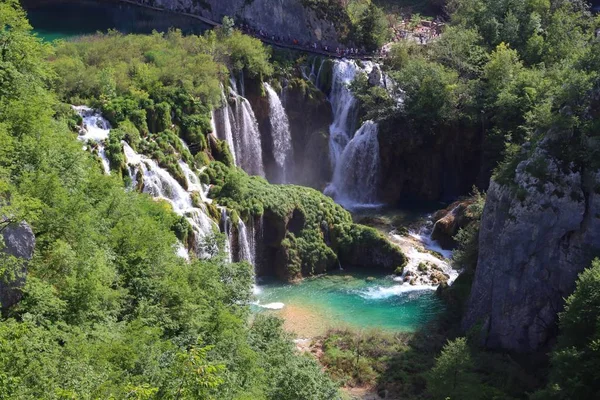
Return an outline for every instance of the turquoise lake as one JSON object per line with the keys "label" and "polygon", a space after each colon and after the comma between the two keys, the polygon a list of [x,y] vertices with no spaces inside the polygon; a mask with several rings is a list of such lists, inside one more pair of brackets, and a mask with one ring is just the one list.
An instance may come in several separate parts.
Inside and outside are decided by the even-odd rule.
{"label": "turquoise lake", "polygon": [[253,306],[254,311],[278,314],[286,319],[286,328],[293,331],[300,337],[312,336],[322,334],[329,328],[380,329],[390,331],[412,332],[425,324],[444,311],[444,306],[435,294],[434,290],[414,290],[407,284],[402,285],[390,277],[380,276],[371,277],[361,274],[347,274],[342,271],[336,274],[306,279],[297,284],[285,284],[278,282],[260,282],[256,296],[258,304]]}
{"label": "turquoise lake", "polygon": [[89,35],[98,32],[106,32],[110,29],[114,29],[123,33],[132,33],[147,34],[153,31],[165,32],[173,27],[181,29],[186,34],[201,34],[209,28],[206,24],[194,18],[167,12],[162,12],[125,3],[87,0],[73,1],[66,0],[56,1],[50,0],[39,5],[29,7],[27,1],[23,2],[27,12],[28,18],[35,31],[39,36],[48,41],[59,39],[66,39],[83,35]]}

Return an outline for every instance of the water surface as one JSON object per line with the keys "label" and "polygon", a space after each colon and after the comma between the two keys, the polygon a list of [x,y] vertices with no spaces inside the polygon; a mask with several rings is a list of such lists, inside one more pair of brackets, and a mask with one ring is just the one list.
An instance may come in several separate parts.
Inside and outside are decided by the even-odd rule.
{"label": "water surface", "polygon": [[312,336],[322,334],[329,328],[341,328],[346,327],[411,332],[422,326],[443,311],[443,305],[431,289],[416,290],[408,284],[401,284],[388,277],[379,275],[371,277],[361,274],[346,274],[342,271],[336,274],[306,279],[298,284],[286,284],[275,282],[261,282],[257,295],[258,305],[252,307],[257,312],[269,312],[278,314],[286,319],[286,326],[301,336]]}
{"label": "water surface", "polygon": [[64,39],[101,32],[106,32],[110,29],[114,29],[123,33],[132,33],[147,34],[153,31],[165,32],[173,27],[181,29],[185,34],[200,34],[211,27],[197,19],[174,13],[154,10],[139,6],[115,1],[73,0],[63,0],[59,1],[48,1],[32,7],[26,0],[23,4],[28,14],[28,18],[36,33],[45,40],[50,41],[58,39]]}

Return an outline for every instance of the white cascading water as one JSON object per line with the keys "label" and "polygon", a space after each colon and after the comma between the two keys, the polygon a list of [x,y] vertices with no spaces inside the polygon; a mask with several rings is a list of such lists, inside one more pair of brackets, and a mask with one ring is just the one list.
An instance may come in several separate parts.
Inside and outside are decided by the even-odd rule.
{"label": "white cascading water", "polygon": [[334,169],[340,155],[354,133],[353,130],[356,118],[356,100],[353,95],[348,86],[354,79],[359,69],[354,62],[350,60],[341,60],[334,63],[332,74],[332,84],[329,99],[332,109],[334,122],[330,125],[329,152],[331,165]]}
{"label": "white cascading water", "polygon": [[380,161],[378,137],[378,125],[372,121],[366,121],[344,149],[336,164],[332,181],[325,190],[325,194],[333,197],[335,201],[349,208],[376,204],[380,167]]}
{"label": "white cascading water", "polygon": [[223,103],[223,107],[213,112],[214,129],[218,138],[227,142],[234,159],[235,164],[251,175],[255,175],[264,176],[264,170],[262,158],[262,147],[260,134],[257,121],[254,113],[247,99],[237,94],[234,89],[230,89],[230,97],[234,100],[235,106],[231,106],[224,93],[222,93]]}
{"label": "white cascading water", "polygon": [[73,106],[73,109],[83,118],[83,125],[80,130],[78,139],[86,143],[89,141],[95,142],[98,147],[98,154],[101,160],[104,171],[107,175],[110,175],[110,164],[105,152],[104,141],[108,139],[109,134],[111,127],[109,122],[97,111],[86,106]]}
{"label": "white cascading water", "polygon": [[331,91],[329,95],[329,100],[332,107],[333,117],[333,122],[330,126],[329,152],[332,168],[335,169],[336,164],[344,149],[354,135],[357,119],[357,102],[349,87],[350,84],[355,78],[359,72],[368,74],[374,69],[374,64],[368,61],[362,62],[362,67],[358,66],[355,61],[343,59],[335,61],[332,72],[332,82]]}
{"label": "white cascading water", "polygon": [[[134,186],[137,185],[136,176],[138,171],[142,173],[143,177],[143,192],[149,194],[153,197],[166,200],[171,204],[175,213],[186,217],[194,230],[196,241],[196,251],[199,256],[207,255],[207,252],[201,249],[202,239],[211,234],[216,225],[207,214],[205,207],[201,208],[194,207],[192,201],[191,192],[197,189],[201,189],[201,185],[186,173],[187,182],[190,189],[186,191],[167,171],[162,168],[152,159],[137,153],[131,148],[127,142],[123,141],[123,148],[127,163],[131,167],[130,174]],[[194,176],[196,175],[189,170]]]}
{"label": "white cascading water", "polygon": [[265,176],[262,157],[262,150],[261,139],[256,118],[248,100],[240,96],[236,96],[236,116],[235,120],[236,134],[235,139],[237,157],[242,168],[251,175]]}
{"label": "white cascading water", "polygon": [[225,245],[225,251],[229,263],[233,262],[232,248],[231,243],[232,239],[231,234],[230,223],[230,219],[227,213],[227,209],[224,207],[219,207],[221,211],[221,224],[223,228],[221,233],[224,233],[226,238]]}
{"label": "white cascading water", "polygon": [[247,261],[254,267],[255,263],[254,234],[251,230],[249,233],[247,228],[243,221],[240,219],[238,223],[238,244],[239,252],[238,259],[241,261]]}
{"label": "white cascading water", "polygon": [[[222,140],[226,141],[230,150],[231,156],[232,154],[234,164],[237,165],[236,151],[233,138],[233,133],[231,123],[231,109],[225,95],[223,87],[221,85],[221,95],[223,107],[213,111],[211,122],[214,133]],[[217,127],[217,120],[219,123],[219,127]]]}
{"label": "white cascading water", "polygon": [[291,135],[288,117],[279,97],[275,91],[268,83],[264,83],[264,87],[267,93],[269,104],[269,115],[273,145],[273,154],[276,162],[282,172],[282,182],[286,183],[287,171],[289,162],[292,158],[293,154],[292,140]]}

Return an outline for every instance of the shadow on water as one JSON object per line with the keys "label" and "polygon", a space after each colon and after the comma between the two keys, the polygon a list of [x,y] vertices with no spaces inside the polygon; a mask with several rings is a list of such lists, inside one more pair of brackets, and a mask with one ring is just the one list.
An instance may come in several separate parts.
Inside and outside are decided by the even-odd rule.
{"label": "shadow on water", "polygon": [[155,30],[159,32],[165,32],[174,27],[182,30],[183,34],[201,34],[211,27],[197,19],[174,13],[154,10],[143,7],[116,1],[72,0],[54,0],[42,1],[24,0],[22,3],[27,12],[29,21],[38,35],[45,40],[49,41],[103,32],[113,29],[123,33],[129,33],[148,34]]}

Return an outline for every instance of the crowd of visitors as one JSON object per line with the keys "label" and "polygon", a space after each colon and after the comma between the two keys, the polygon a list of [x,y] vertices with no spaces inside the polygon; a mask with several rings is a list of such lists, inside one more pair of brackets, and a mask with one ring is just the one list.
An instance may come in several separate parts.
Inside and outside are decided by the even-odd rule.
{"label": "crowd of visitors", "polygon": [[[368,51],[364,48],[338,46],[334,47],[324,43],[311,41],[301,40],[294,37],[290,34],[285,35],[268,33],[262,29],[257,29],[246,23],[242,23],[238,26],[244,33],[256,37],[265,42],[303,50],[309,50],[313,52],[333,56],[349,58],[357,58],[362,59],[378,57],[385,57],[389,50],[389,44],[376,51]],[[392,29],[392,41],[395,42],[402,40],[414,40],[421,44],[425,44],[436,38],[440,35],[443,24],[438,21],[431,21],[423,20],[416,24],[411,23],[411,21],[403,21]]]}
{"label": "crowd of visitors", "polygon": [[327,55],[350,58],[371,58],[380,55],[380,51],[368,52],[364,48],[352,47],[346,47],[338,46],[334,47],[324,43],[299,40],[290,34],[286,35],[277,35],[268,33],[261,29],[256,29],[245,23],[240,23],[239,28],[246,34],[257,37],[263,41],[272,43],[276,45],[283,45],[287,47],[293,47],[305,50],[310,50],[314,52],[327,54]]}

